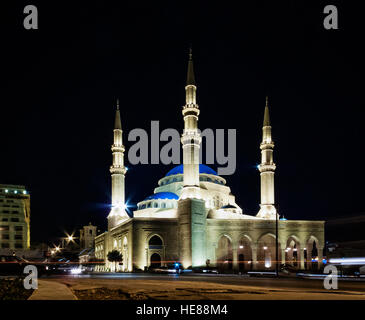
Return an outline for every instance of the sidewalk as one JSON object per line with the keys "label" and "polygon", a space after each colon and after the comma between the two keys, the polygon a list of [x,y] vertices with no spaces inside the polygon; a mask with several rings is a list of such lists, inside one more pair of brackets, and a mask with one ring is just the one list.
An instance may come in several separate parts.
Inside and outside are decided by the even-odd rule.
{"label": "sidewalk", "polygon": [[28,300],[78,300],[75,296],[67,286],[61,283],[55,282],[57,281],[38,280],[38,289],[33,292],[33,293]]}

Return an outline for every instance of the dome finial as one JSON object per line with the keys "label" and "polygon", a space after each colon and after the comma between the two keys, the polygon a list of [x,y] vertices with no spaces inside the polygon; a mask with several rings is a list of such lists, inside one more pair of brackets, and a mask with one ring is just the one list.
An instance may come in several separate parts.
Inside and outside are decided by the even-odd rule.
{"label": "dome finial", "polygon": [[268,96],[266,96],[266,107],[268,107]]}
{"label": "dome finial", "polygon": [[192,45],[190,45],[189,52],[189,60],[192,61]]}
{"label": "dome finial", "polygon": [[119,110],[119,98],[117,98],[117,110]]}

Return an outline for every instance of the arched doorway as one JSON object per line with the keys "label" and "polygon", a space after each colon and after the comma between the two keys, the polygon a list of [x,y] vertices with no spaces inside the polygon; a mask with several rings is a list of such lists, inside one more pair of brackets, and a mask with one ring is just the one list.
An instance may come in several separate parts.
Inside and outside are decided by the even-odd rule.
{"label": "arched doorway", "polygon": [[160,267],[161,265],[161,256],[157,253],[153,253],[150,258],[150,266],[153,268]]}
{"label": "arched doorway", "polygon": [[127,237],[124,237],[123,241],[122,254],[123,258],[122,269],[124,271],[128,271],[128,242]]}
{"label": "arched doorway", "polygon": [[300,253],[301,247],[300,249],[299,241],[294,236],[290,236],[292,237],[289,237],[286,244],[285,253],[285,263],[292,266],[296,268],[300,268]]}
{"label": "arched doorway", "polygon": [[155,235],[151,235],[151,237],[147,238],[146,253],[146,266],[157,267],[164,265],[165,256],[164,247],[164,243],[162,237],[156,234]]}
{"label": "arched doorway", "polygon": [[311,236],[308,241],[304,253],[305,253],[306,261],[306,268],[312,270],[318,270],[319,266],[318,247],[317,249],[318,241],[314,236]]}
{"label": "arched doorway", "polygon": [[230,240],[227,236],[223,236],[219,239],[218,243],[217,254],[216,253],[217,261],[217,265],[218,269],[222,272],[227,272],[232,271],[233,267],[233,257],[232,244]]}
{"label": "arched doorway", "polygon": [[[260,238],[258,242],[257,253],[257,266],[258,270],[271,270],[271,271],[276,269],[276,242],[274,234],[266,234]],[[278,242],[278,261],[281,262],[280,245]]]}
{"label": "arched doorway", "polygon": [[252,268],[252,255],[251,240],[246,236],[244,236],[239,240],[237,248],[238,258],[238,268],[239,272],[250,271]]}

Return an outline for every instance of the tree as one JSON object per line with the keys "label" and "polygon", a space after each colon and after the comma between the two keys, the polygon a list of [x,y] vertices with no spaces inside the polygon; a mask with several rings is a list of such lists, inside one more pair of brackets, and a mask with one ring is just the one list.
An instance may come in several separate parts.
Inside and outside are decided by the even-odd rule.
{"label": "tree", "polygon": [[115,269],[116,271],[116,266],[117,262],[121,262],[123,261],[123,257],[121,253],[117,250],[113,250],[109,252],[108,251],[107,257],[108,261],[116,263],[115,264]]}

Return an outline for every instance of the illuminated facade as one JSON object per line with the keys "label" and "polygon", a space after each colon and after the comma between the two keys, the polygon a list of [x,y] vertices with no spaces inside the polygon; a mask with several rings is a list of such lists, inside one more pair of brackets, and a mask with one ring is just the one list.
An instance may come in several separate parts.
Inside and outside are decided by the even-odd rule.
{"label": "illuminated facade", "polygon": [[[186,88],[186,103],[183,108],[184,129],[181,138],[183,153],[183,164],[174,168],[158,181],[158,185],[152,195],[139,202],[131,217],[126,213],[124,193],[124,178],[126,171],[124,165],[124,153],[119,106],[117,107],[112,150],[113,154],[112,177],[112,209],[108,217],[108,231],[95,238],[95,256],[106,261],[103,271],[107,270],[114,271],[114,264],[107,261],[107,253],[115,249],[122,253],[123,261],[117,269],[121,271],[129,271],[177,262],[181,262],[184,268],[205,266],[209,260],[209,265],[227,271],[271,270],[275,268],[276,252],[276,222],[277,216],[274,197],[274,174],[276,166],[273,161],[273,152],[274,144],[272,139],[268,100],[265,107],[261,148],[261,163],[259,167],[261,183],[261,198],[260,209],[256,216],[245,214],[237,204],[233,195],[225,180],[209,167],[199,163],[199,153],[201,138],[198,128],[199,107],[196,102],[196,88],[192,56],[190,51]],[[290,264],[299,269],[321,266],[324,243],[324,221],[299,221],[278,219],[278,260],[280,264]]]}
{"label": "illuminated facade", "polygon": [[11,250],[20,250],[29,249],[30,245],[30,196],[24,186],[12,185],[0,185],[0,249]]}

